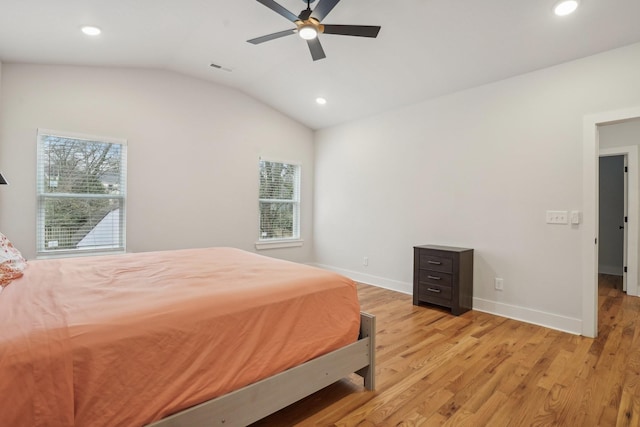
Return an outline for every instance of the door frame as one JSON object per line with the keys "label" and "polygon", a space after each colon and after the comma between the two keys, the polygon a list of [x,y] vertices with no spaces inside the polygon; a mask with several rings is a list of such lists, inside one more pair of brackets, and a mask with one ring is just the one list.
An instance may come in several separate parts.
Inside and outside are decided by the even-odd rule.
{"label": "door frame", "polygon": [[633,119],[640,118],[640,106],[627,109],[605,112],[583,116],[583,214],[582,243],[582,335],[589,337],[596,337],[598,330],[598,309],[597,305],[598,299],[598,248],[597,243],[599,222],[598,217],[598,182],[599,136],[598,126],[606,124],[612,124]]}
{"label": "door frame", "polygon": [[604,148],[599,150],[599,157],[617,156],[622,155],[625,159],[625,166],[628,166],[628,170],[625,180],[625,213],[627,217],[627,222],[624,226],[625,236],[624,244],[626,247],[624,265],[627,266],[627,273],[623,275],[626,286],[624,289],[628,295],[639,296],[638,283],[638,238],[639,216],[638,171],[638,146],[622,146],[620,147]]}

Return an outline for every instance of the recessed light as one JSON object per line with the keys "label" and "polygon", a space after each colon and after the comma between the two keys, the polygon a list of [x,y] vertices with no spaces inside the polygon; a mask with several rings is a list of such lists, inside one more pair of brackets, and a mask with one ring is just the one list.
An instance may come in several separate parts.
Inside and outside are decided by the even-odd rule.
{"label": "recessed light", "polygon": [[324,105],[328,102],[327,101],[326,99],[322,97],[318,97],[317,99],[316,97],[316,103],[320,105]]}
{"label": "recessed light", "polygon": [[97,27],[93,26],[84,26],[80,29],[85,35],[94,36],[101,34],[101,29]]}
{"label": "recessed light", "polygon": [[577,8],[579,4],[579,0],[563,0],[556,3],[554,7],[554,13],[559,16],[565,16],[570,14],[574,12]]}

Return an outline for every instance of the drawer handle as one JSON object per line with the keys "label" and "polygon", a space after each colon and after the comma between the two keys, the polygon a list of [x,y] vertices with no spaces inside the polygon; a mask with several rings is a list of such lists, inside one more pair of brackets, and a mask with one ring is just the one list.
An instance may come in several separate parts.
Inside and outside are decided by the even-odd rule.
{"label": "drawer handle", "polygon": [[437,265],[441,265],[442,263],[438,261],[434,261],[428,260],[427,263]]}
{"label": "drawer handle", "polygon": [[441,277],[428,275],[427,277],[428,279],[437,280],[441,280]]}
{"label": "drawer handle", "polygon": [[439,289],[431,288],[427,288],[428,291],[436,293],[440,293],[442,291]]}

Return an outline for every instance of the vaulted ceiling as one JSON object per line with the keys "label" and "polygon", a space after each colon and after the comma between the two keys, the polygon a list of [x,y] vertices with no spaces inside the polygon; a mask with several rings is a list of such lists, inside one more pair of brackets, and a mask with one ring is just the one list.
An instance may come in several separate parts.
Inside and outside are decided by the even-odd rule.
{"label": "vaulted ceiling", "polygon": [[[291,22],[254,0],[0,0],[0,61],[8,62],[157,68],[171,70],[233,87],[270,105],[313,129],[323,128],[434,97],[562,63],[640,41],[640,0],[583,0],[574,14],[562,18],[553,14],[553,0],[342,0],[323,21],[330,24],[379,25],[383,28],[376,39],[322,34],[320,38],[327,57],[314,63],[304,40],[294,35],[256,45],[247,43],[248,39],[295,27]],[[302,0],[275,0],[296,15],[307,6]],[[99,37],[88,37],[79,32],[82,25],[95,25],[103,30]],[[316,105],[315,99],[320,96],[328,99],[325,106]],[[219,64],[222,68],[210,67],[211,63]]]}

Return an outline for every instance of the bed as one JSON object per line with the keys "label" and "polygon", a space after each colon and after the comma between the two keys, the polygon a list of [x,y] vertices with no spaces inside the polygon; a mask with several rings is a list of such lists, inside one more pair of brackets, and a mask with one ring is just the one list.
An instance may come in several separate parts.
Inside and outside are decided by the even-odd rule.
{"label": "bed", "polygon": [[0,418],[6,426],[78,426],[149,425],[158,426],[247,425],[354,372],[363,376],[366,389],[374,388],[374,357],[375,317],[360,312],[355,285],[351,280],[332,272],[228,248],[211,248],[95,257],[29,261],[22,277],[5,287],[0,296]]}

